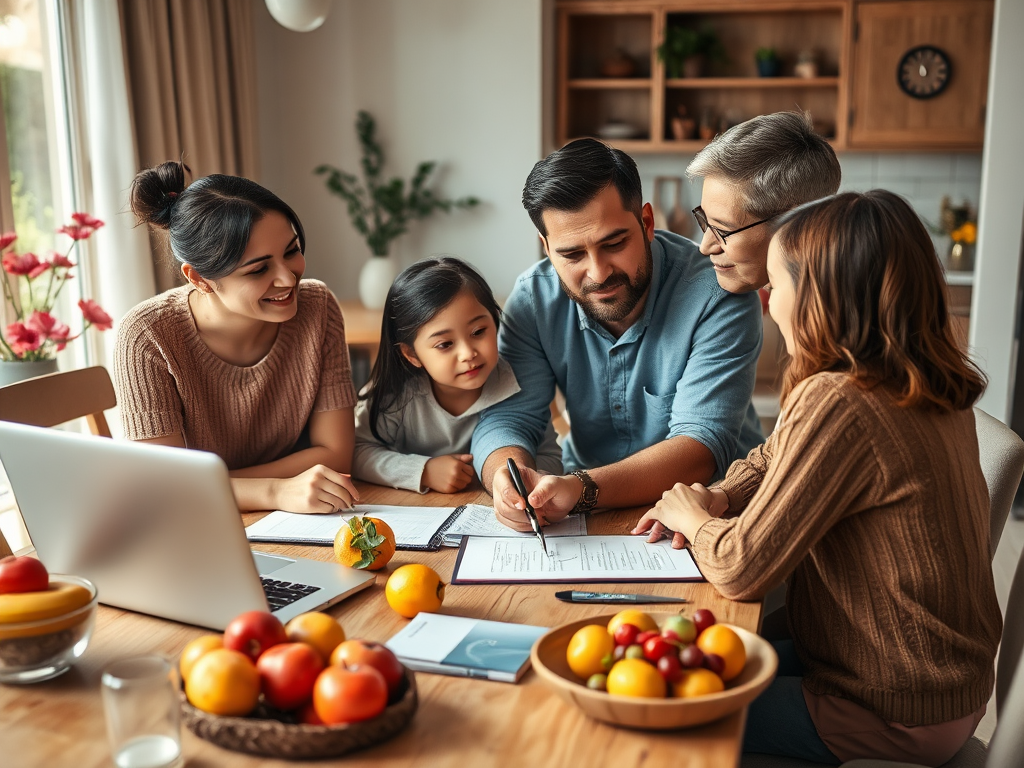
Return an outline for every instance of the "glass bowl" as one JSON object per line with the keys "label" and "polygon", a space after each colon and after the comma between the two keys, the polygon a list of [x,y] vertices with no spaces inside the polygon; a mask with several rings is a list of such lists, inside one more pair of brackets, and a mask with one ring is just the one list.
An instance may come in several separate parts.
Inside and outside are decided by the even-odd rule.
{"label": "glass bowl", "polygon": [[89,590],[92,599],[85,605],[54,617],[26,622],[0,622],[0,683],[31,683],[53,678],[65,672],[85,651],[93,630],[97,600],[96,586],[87,579],[68,575],[50,574],[50,584],[60,583],[77,584]]}

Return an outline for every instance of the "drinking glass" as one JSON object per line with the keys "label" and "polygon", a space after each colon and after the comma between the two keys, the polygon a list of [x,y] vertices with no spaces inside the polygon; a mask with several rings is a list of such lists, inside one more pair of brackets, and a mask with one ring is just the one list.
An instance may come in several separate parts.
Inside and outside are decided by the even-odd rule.
{"label": "drinking glass", "polygon": [[102,673],[101,688],[109,739],[114,762],[120,768],[178,768],[183,765],[180,743],[180,722],[179,679],[176,667],[168,658],[158,655],[147,655],[119,660],[107,666]]}

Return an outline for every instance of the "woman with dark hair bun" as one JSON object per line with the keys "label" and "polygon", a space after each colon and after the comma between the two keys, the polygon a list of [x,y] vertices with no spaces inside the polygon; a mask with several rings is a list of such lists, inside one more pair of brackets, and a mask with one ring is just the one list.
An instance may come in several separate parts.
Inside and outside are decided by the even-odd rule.
{"label": "woman with dark hair bun", "polygon": [[634,533],[673,531],[688,540],[702,573],[726,598],[756,600],[784,581],[788,582],[786,616],[791,639],[775,642],[781,663],[776,680],[749,709],[743,750],[836,764],[857,758],[875,758],[935,766],[945,763],[967,742],[983,714],[994,684],[993,665],[1002,625],[990,564],[989,497],[980,462],[973,407],[986,381],[959,343],[949,317],[944,279],[929,236],[909,204],[893,193],[877,190],[865,194],[845,193],[804,205],[782,216],[768,249],[769,311],[781,329],[790,358],[785,372],[781,421],[766,443],[732,465],[718,487],[676,485],[640,521]]}
{"label": "woman with dark hair bun", "polygon": [[247,179],[224,175],[209,175],[186,186],[186,165],[170,162],[140,172],[131,185],[130,204],[140,223],[168,231],[170,249],[188,283],[135,306],[120,324],[115,359],[115,377],[125,434],[128,439],[215,452],[227,463],[240,509],[281,509],[303,513],[326,513],[349,507],[359,498],[349,476],[353,450],[355,397],[341,312],[335,297],[322,282],[304,279],[304,229],[292,209],[270,191]]}

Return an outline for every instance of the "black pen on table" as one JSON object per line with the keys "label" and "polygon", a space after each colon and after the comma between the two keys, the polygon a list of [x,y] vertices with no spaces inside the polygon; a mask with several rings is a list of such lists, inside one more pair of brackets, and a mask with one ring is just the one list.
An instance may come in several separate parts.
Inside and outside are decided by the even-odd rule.
{"label": "black pen on table", "polygon": [[513,483],[524,502],[526,515],[534,532],[540,540],[545,555],[548,554],[545,537],[534,509],[528,500],[528,494],[518,467],[513,459],[510,456],[507,460],[507,467],[510,473]]}

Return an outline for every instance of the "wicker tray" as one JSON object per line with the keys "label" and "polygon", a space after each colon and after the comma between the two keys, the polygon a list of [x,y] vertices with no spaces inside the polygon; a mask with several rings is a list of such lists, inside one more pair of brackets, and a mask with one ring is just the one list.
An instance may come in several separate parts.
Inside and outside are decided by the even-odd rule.
{"label": "wicker tray", "polygon": [[287,714],[258,709],[254,717],[227,717],[212,715],[195,708],[182,696],[182,715],[184,723],[193,734],[224,748],[249,754],[288,759],[307,759],[339,756],[349,752],[381,743],[395,735],[408,725],[419,704],[414,673],[406,669],[405,689],[399,700],[387,707],[383,713],[372,719],[347,725],[319,726],[283,721]]}

